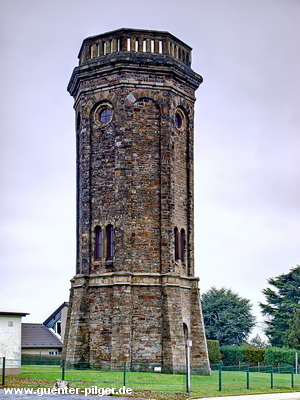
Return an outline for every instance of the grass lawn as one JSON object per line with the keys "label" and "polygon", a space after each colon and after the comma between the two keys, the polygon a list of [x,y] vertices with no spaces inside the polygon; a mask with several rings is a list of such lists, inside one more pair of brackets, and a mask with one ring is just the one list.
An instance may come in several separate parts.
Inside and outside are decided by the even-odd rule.
{"label": "grass lawn", "polygon": [[[126,387],[132,388],[134,397],[141,397],[172,400],[175,399],[182,400],[193,397],[220,396],[259,393],[300,390],[300,378],[294,375],[294,388],[291,387],[291,374],[273,374],[273,389],[271,389],[271,373],[252,372],[249,376],[249,385],[250,389],[247,389],[247,376],[245,371],[222,371],[221,390],[219,392],[219,371],[212,371],[210,376],[191,375],[191,394],[185,393],[186,385],[186,379],[185,375],[148,372],[132,372],[126,371]],[[62,371],[60,366],[36,365],[23,365],[21,375],[12,376],[6,377],[6,387],[52,387],[56,379],[62,379]],[[69,381],[71,387],[85,388],[95,386],[99,388],[109,388],[113,387],[118,388],[122,387],[124,383],[124,376],[123,371],[83,370],[77,370],[74,369],[65,371],[65,380]]]}

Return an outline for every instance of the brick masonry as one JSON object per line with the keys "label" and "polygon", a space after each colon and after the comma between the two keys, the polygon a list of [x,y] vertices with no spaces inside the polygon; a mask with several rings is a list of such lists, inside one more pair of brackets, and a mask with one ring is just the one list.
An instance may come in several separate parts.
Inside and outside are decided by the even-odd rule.
{"label": "brick masonry", "polygon": [[[64,355],[67,360],[74,362],[115,362],[152,363],[176,365],[185,364],[186,356],[184,324],[193,343],[190,362],[209,368],[198,286],[198,278],[194,277],[193,174],[193,130],[195,91],[203,79],[190,68],[191,48],[167,32],[121,29],[85,39],[79,54],[79,66],[74,69],[68,88],[75,101],[77,150],[77,259],[76,274],[72,282]],[[114,257],[108,257],[109,239],[105,228],[111,224],[114,232]],[[102,229],[101,257],[95,257],[96,227]],[[180,257],[175,257],[175,228],[184,234],[176,246],[181,246]],[[99,116],[105,110],[111,113],[104,122]],[[181,119],[175,123],[175,115]]]}

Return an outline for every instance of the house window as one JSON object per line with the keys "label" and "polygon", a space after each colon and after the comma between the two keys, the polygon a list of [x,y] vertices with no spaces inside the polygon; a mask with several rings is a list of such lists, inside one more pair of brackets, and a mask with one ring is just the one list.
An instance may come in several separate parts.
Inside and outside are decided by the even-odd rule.
{"label": "house window", "polygon": [[177,227],[175,227],[174,230],[174,240],[175,256],[175,261],[178,261],[180,258],[180,252],[179,248],[180,248],[179,236],[179,232]]}
{"label": "house window", "polygon": [[110,224],[106,226],[106,239],[107,249],[106,259],[109,260],[113,260],[114,254],[114,230],[112,225]]}
{"label": "house window", "polygon": [[96,226],[95,231],[95,260],[100,260],[102,257],[103,242],[102,229],[100,226]]}
{"label": "house window", "polygon": [[55,332],[60,335],[61,335],[61,321],[57,321],[56,325],[55,326]]}
{"label": "house window", "polygon": [[182,263],[184,264],[185,262],[186,243],[185,231],[184,229],[181,229],[180,234],[180,258]]}

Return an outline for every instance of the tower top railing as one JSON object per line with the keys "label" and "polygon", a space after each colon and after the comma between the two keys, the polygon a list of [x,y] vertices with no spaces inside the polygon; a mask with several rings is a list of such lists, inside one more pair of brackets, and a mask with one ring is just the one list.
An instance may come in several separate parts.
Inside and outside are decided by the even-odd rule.
{"label": "tower top railing", "polygon": [[90,61],[94,61],[98,58],[115,53],[125,52],[149,54],[164,55],[169,55],[184,64],[190,67],[191,65],[191,54],[192,48],[168,32],[162,31],[135,29],[122,28],[117,30],[86,38],[83,42],[78,56],[80,65],[84,64]]}

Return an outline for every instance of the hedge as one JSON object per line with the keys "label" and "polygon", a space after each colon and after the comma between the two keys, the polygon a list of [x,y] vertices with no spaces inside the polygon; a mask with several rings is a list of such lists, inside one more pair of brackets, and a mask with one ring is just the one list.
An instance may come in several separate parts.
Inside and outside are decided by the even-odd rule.
{"label": "hedge", "polygon": [[256,348],[250,347],[246,347],[244,350],[244,361],[251,364],[252,363],[259,363],[264,362],[264,351],[265,350]]}
{"label": "hedge", "polygon": [[222,360],[224,365],[236,365],[245,362],[251,364],[264,362],[264,350],[252,347],[240,346],[222,346],[221,348]]}
{"label": "hedge", "polygon": [[59,365],[61,361],[61,354],[60,356],[56,355],[48,355],[32,354],[28,354],[24,353],[26,354],[21,354],[21,364],[24,365],[42,365],[46,364],[55,365]]}
{"label": "hedge", "polygon": [[220,345],[218,340],[207,340],[208,353],[210,364],[220,364],[221,362],[221,358]]}
{"label": "hedge", "polygon": [[295,365],[295,354],[297,350],[294,349],[274,347],[268,347],[264,350],[252,347],[242,346],[222,346],[220,349],[222,356],[222,361],[224,365],[236,365],[240,363],[246,363],[253,364],[262,363],[262,362],[266,365],[271,365],[275,366],[284,365]]}
{"label": "hedge", "polygon": [[284,348],[274,347],[267,347],[265,351],[264,358],[264,363],[268,365],[279,366],[277,365],[283,364],[294,365],[295,363],[295,354],[297,350],[295,349]]}
{"label": "hedge", "polygon": [[224,365],[236,365],[240,363],[240,362],[244,362],[244,353],[245,347],[241,346],[233,346],[227,345],[225,346],[221,346],[220,351],[221,349],[222,356],[222,360]]}

